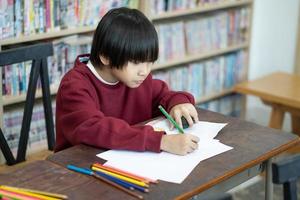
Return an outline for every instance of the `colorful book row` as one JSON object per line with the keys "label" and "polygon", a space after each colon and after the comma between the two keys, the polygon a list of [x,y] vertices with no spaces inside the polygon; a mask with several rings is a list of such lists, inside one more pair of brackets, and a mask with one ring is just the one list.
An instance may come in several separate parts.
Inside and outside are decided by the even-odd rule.
{"label": "colorful book row", "polygon": [[219,93],[227,89],[231,89],[235,84],[242,81],[246,79],[246,63],[248,55],[246,51],[239,51],[237,52],[228,54],[211,59],[206,60],[199,62],[190,63],[190,64],[166,70],[160,70],[153,73],[153,78],[164,80],[169,86],[172,90],[181,91],[187,91],[193,94],[193,95],[197,101],[204,97]]}
{"label": "colorful book row", "polygon": [[110,9],[118,7],[131,7],[138,8],[139,0],[95,0],[91,1],[87,0],[25,0],[27,1],[19,0],[0,0],[0,39],[3,39],[22,36],[28,36],[32,34],[43,33],[51,31],[58,31],[62,29],[66,29],[87,26],[93,26],[97,25],[101,17]]}
{"label": "colorful book row", "polygon": [[155,25],[156,29],[158,33],[160,50],[158,63],[163,63],[174,59],[178,60],[187,56],[188,55],[198,55],[207,52],[220,49],[225,49],[231,46],[243,43],[247,41],[247,35],[249,24],[249,8],[242,8],[228,11],[224,11],[198,17],[194,17],[184,21],[182,20],[164,23],[159,23]]}

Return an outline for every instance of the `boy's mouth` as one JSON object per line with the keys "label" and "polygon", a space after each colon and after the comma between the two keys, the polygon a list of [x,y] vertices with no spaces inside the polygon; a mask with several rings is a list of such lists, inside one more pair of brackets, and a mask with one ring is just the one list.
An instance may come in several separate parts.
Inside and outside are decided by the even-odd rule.
{"label": "boy's mouth", "polygon": [[133,81],[137,84],[140,84],[144,81],[142,80],[138,80],[140,81]]}

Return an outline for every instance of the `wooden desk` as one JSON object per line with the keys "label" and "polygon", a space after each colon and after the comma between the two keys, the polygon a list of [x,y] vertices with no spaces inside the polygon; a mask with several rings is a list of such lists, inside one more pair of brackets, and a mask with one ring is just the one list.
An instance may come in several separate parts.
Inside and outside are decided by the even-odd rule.
{"label": "wooden desk", "polygon": [[282,127],[285,112],[290,112],[292,119],[292,132],[298,134],[300,137],[300,76],[296,75],[293,75],[281,72],[277,72],[259,79],[242,83],[236,86],[235,90],[240,93],[254,95],[260,97],[264,103],[272,107],[272,112],[269,124],[270,127],[273,128],[281,129]]}
{"label": "wooden desk", "polygon": [[0,184],[39,190],[67,195],[69,200],[78,199],[90,200],[101,199],[113,200],[120,199],[134,199],[134,198],[118,190],[91,177],[67,170],[66,168],[55,164],[52,162],[44,160],[36,161],[27,165],[23,168],[11,173],[4,174],[0,174]]}
{"label": "wooden desk", "polygon": [[[223,128],[217,137],[221,142],[234,147],[234,149],[200,162],[197,166],[185,180],[182,184],[175,184],[161,181],[156,185],[151,185],[149,194],[143,194],[145,199],[188,199],[198,194],[199,198],[203,198],[207,199],[218,192],[222,193],[230,189],[251,178],[266,169],[267,180],[266,189],[267,192],[266,199],[272,199],[271,168],[271,158],[275,156],[300,142],[299,137],[293,134],[287,133],[283,133],[278,130],[268,128],[234,118],[227,117],[217,113],[203,110],[198,110],[200,120],[204,120],[218,122],[226,122],[230,123],[224,128]],[[49,156],[48,160],[64,167],[68,164],[72,164],[84,167],[89,167],[92,163],[97,162],[103,163],[105,161],[95,156],[96,154],[105,151],[83,145],[78,145]]]}

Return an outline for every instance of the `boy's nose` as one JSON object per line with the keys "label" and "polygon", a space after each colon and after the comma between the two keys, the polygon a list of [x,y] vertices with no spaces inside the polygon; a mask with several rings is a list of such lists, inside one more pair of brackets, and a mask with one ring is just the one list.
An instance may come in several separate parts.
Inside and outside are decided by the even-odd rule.
{"label": "boy's nose", "polygon": [[138,73],[139,76],[143,76],[147,75],[148,71],[148,69],[147,65],[143,66],[142,66]]}

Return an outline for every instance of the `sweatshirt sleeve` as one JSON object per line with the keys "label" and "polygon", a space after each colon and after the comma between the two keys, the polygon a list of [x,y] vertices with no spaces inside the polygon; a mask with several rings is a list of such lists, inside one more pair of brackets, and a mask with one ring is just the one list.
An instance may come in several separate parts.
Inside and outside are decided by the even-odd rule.
{"label": "sweatshirt sleeve", "polygon": [[155,132],[151,126],[144,125],[136,126],[131,126],[125,121],[117,118],[105,116],[98,107],[90,91],[88,90],[80,84],[73,83],[75,84],[62,84],[60,90],[57,101],[57,117],[56,121],[57,125],[57,134],[62,134],[65,139],[72,145],[85,144],[97,147],[111,149],[117,149],[141,151],[149,151],[160,152],[160,144],[162,136],[165,132]]}
{"label": "sweatshirt sleeve", "polygon": [[170,91],[166,83],[160,80],[156,79],[152,79],[152,88],[153,106],[154,116],[156,116],[159,111],[158,108],[157,110],[158,105],[161,105],[168,111],[166,112],[170,112],[171,108],[176,105],[178,104],[187,103],[195,104],[195,101],[193,96],[189,93],[181,91]]}

